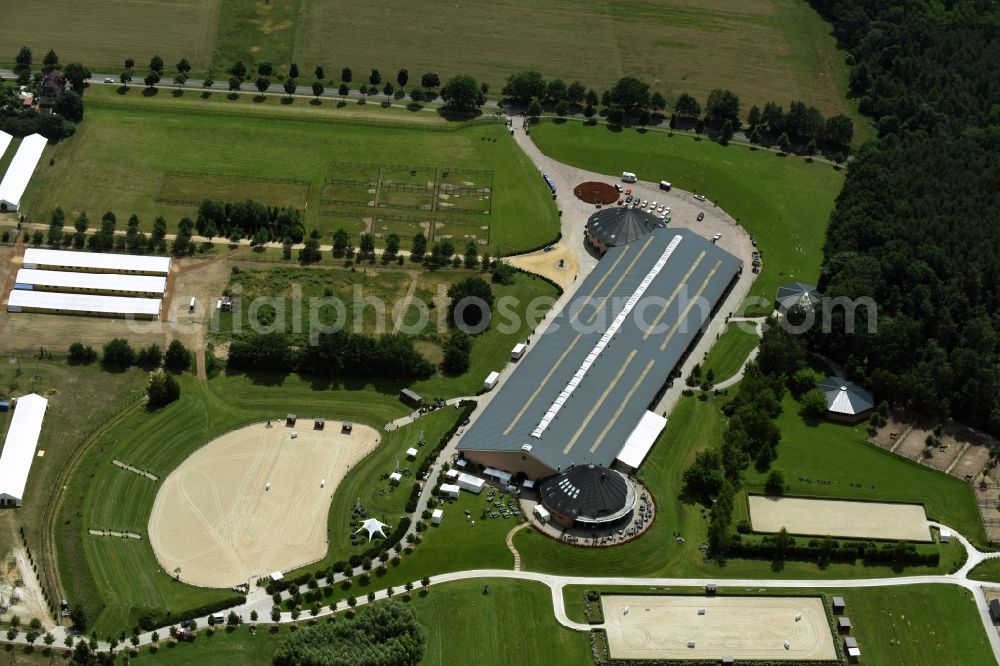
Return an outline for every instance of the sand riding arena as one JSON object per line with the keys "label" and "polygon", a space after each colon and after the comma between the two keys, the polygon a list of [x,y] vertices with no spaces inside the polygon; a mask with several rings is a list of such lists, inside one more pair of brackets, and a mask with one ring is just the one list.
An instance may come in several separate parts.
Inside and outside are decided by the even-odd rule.
{"label": "sand riding arena", "polygon": [[323,430],[313,429],[313,422],[299,420],[300,427],[287,427],[283,421],[256,424],[227,433],[196,451],[165,479],[155,499],[149,525],[149,538],[158,562],[166,572],[194,585],[227,588],[276,571],[285,571],[316,561],[327,552],[327,517],[333,494],[346,473],[377,446],[381,438],[375,429],[355,424],[349,433],[342,432],[340,422],[327,421]]}
{"label": "sand riding arena", "polygon": [[603,595],[602,603],[611,659],[719,660],[729,655],[738,660],[775,660],[804,661],[835,660],[837,656],[830,626],[820,597],[780,597],[629,595]]}

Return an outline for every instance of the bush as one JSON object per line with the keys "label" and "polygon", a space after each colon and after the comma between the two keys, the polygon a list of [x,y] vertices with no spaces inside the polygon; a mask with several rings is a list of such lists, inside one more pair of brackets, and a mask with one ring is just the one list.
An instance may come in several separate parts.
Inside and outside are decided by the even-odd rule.
{"label": "bush", "polygon": [[157,372],[151,376],[147,390],[148,401],[150,408],[158,408],[176,401],[180,396],[180,387],[173,375],[169,373]]}
{"label": "bush", "polygon": [[86,346],[79,342],[74,342],[69,347],[67,359],[70,365],[84,365],[93,363],[97,358],[97,353],[91,346]]}
{"label": "bush", "polygon": [[191,353],[179,340],[175,339],[170,343],[164,356],[164,365],[169,372],[179,373],[189,369],[191,365]]}
{"label": "bush", "polygon": [[767,495],[779,496],[783,494],[785,487],[785,477],[783,472],[778,469],[772,469],[768,475],[765,484],[765,491]]}
{"label": "bush", "polygon": [[135,364],[136,355],[128,341],[122,338],[115,338],[104,345],[102,361],[102,366],[107,370],[120,372]]}

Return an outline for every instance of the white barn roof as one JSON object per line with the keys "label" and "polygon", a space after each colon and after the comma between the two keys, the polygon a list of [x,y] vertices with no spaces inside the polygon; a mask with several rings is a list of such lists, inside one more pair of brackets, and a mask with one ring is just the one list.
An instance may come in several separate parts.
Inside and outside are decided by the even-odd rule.
{"label": "white barn roof", "polygon": [[623,447],[615,459],[631,469],[638,469],[666,425],[668,419],[647,410],[626,441]]}
{"label": "white barn roof", "polygon": [[12,135],[2,131],[0,131],[0,158],[4,154],[13,139]]}
{"label": "white barn roof", "polygon": [[150,315],[156,317],[160,312],[161,299],[78,294],[14,289],[10,292],[8,302],[8,311],[17,312],[24,308],[115,315]]}
{"label": "white barn roof", "polygon": [[164,257],[129,255],[105,253],[78,252],[38,248],[25,249],[23,264],[26,268],[33,268],[40,266],[86,270],[123,271],[156,273],[164,275],[169,274],[170,258]]}
{"label": "white barn roof", "polygon": [[0,204],[6,204],[7,208],[13,210],[19,207],[21,198],[33,174],[38,162],[47,143],[47,139],[39,134],[33,134],[23,139],[0,184]]}
{"label": "white barn roof", "polygon": [[83,272],[29,269],[22,268],[18,271],[15,282],[18,285],[36,285],[57,288],[68,288],[98,291],[133,292],[163,294],[166,286],[166,277],[156,276],[97,273],[87,273]]}
{"label": "white barn roof", "polygon": [[37,394],[28,394],[18,399],[0,458],[0,499],[15,500],[19,505],[23,497],[27,480],[34,457],[48,401]]}

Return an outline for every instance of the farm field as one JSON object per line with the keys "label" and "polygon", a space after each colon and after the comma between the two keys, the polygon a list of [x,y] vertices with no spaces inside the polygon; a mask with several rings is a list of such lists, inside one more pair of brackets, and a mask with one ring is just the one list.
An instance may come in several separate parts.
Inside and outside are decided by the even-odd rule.
{"label": "farm field", "polygon": [[[395,126],[364,126],[356,123],[316,122],[307,109],[302,116],[284,113],[279,124],[270,118],[248,114],[237,122],[223,114],[195,112],[195,100],[185,109],[140,104],[135,108],[118,104],[89,106],[87,120],[73,139],[48,150],[47,156],[56,160],[44,170],[44,187],[36,177],[27,197],[38,191],[29,212],[31,220],[47,224],[50,211],[60,205],[71,220],[83,209],[95,220],[104,210],[113,210],[121,220],[135,212],[148,232],[156,215],[165,216],[171,234],[182,217],[196,217],[196,205],[156,203],[166,175],[178,172],[205,176],[198,185],[186,182],[182,198],[194,202],[206,197],[262,198],[271,190],[270,206],[288,202],[288,187],[274,193],[274,178],[299,182],[295,200],[306,187],[305,222],[307,229],[318,228],[327,244],[333,231],[342,225],[354,234],[354,245],[361,228],[356,221],[372,226],[371,217],[353,213],[351,220],[331,216],[338,208],[322,201],[330,163],[348,161],[376,164],[407,164],[413,161],[436,168],[489,170],[494,173],[489,215],[478,215],[488,227],[488,234],[476,227],[476,234],[488,237],[490,253],[523,251],[553,240],[559,228],[555,207],[531,163],[499,124],[482,124],[446,131],[447,123],[431,113],[423,114],[434,120],[436,129]],[[453,235],[460,246],[465,233],[461,224],[436,229],[438,236]],[[169,192],[177,178],[169,175],[166,185]],[[258,188],[253,179],[265,178],[265,188]],[[403,249],[408,249],[411,233],[404,235]],[[376,234],[392,231],[375,227]]]}
{"label": "farm field", "polygon": [[715,377],[710,383],[716,384],[734,376],[743,368],[749,354],[759,344],[759,337],[751,330],[747,330],[748,324],[730,324],[724,330],[713,346],[707,358],[702,364],[702,374],[703,378],[710,369]]}
{"label": "farm field", "polygon": [[[762,594],[779,596],[788,594],[801,595],[844,596],[847,610],[854,627],[852,633],[858,640],[864,663],[885,666],[904,664],[935,666],[946,663],[987,664],[993,661],[990,646],[971,595],[965,589],[949,585],[908,585],[899,587],[803,589],[766,588]],[[570,584],[562,590],[568,615],[571,620],[583,622],[583,593],[592,587]],[[597,587],[602,593],[652,594],[647,587]],[[654,594],[701,593],[701,589],[660,588]],[[719,587],[719,595],[746,595],[748,590]],[[760,595],[762,591],[754,588],[751,594]],[[950,618],[948,622],[940,622],[942,617]]]}
{"label": "farm field", "polygon": [[35,62],[39,64],[50,47],[56,51],[62,63],[81,62],[95,72],[121,72],[125,58],[134,57],[138,68],[145,68],[154,54],[160,54],[168,71],[185,56],[196,68],[206,68],[211,58],[216,32],[220,0],[180,0],[176,2],[137,0],[97,0],[93,2],[81,3],[70,0],[55,0],[47,3],[20,3],[4,6],[4,25],[16,39],[4,40],[7,46],[0,57],[0,62],[11,65],[21,43],[32,49]]}
{"label": "farm field", "polygon": [[[657,520],[640,539],[610,549],[574,547],[558,543],[529,530],[518,533],[514,540],[525,569],[568,575],[603,575],[609,571],[636,576],[804,578],[808,577],[843,578],[896,576],[901,574],[883,566],[862,566],[834,563],[824,568],[810,562],[788,560],[780,571],[773,571],[770,561],[730,559],[722,566],[705,562],[699,547],[707,541],[708,522],[700,505],[684,503],[679,497],[683,474],[700,448],[720,444],[726,424],[720,410],[726,397],[711,397],[704,401],[691,397],[682,399],[671,415],[666,428],[649,455],[640,474],[640,480],[657,500]],[[905,478],[909,468],[887,470],[883,467],[870,472],[881,481],[885,475],[902,476],[897,488],[906,487],[910,495],[921,496],[921,483],[933,485],[938,479],[925,479],[918,474]],[[945,571],[964,556],[964,550],[954,543],[941,547],[941,563],[937,568],[911,567],[901,573],[908,575]],[[848,465],[854,452],[851,444],[835,437],[826,444],[832,460],[842,460],[835,469]],[[687,541],[683,544],[677,543],[674,536],[678,533]],[[854,473],[869,473],[860,463]],[[931,500],[938,490],[923,490]],[[917,547],[929,550],[938,548],[937,544]],[[777,449],[780,468],[783,443]],[[740,519],[734,513],[734,524]],[[890,499],[906,500],[905,496]]]}
{"label": "farm field", "polygon": [[[447,324],[448,288],[456,282],[479,273],[464,269],[444,269],[433,271],[386,268],[365,268],[364,272],[339,269],[326,270],[293,266],[284,266],[261,270],[245,269],[233,273],[229,287],[239,294],[243,304],[251,304],[255,298],[292,298],[298,291],[303,302],[298,317],[293,306],[284,306],[284,332],[308,331],[312,313],[309,299],[333,298],[344,303],[343,324],[347,330],[375,334],[395,331],[395,322],[401,323],[403,332],[420,335],[416,345],[433,363],[441,360],[440,344],[450,335]],[[500,310],[489,329],[473,337],[470,371],[458,376],[437,375],[415,383],[413,387],[421,395],[451,397],[478,393],[489,372],[501,370],[509,360],[510,349],[530,334],[537,322],[528,320],[526,316],[535,300],[540,299],[533,316],[540,318],[558,296],[557,290],[548,282],[520,272],[512,285],[491,284],[495,299],[510,299],[516,319],[509,319]],[[217,340],[228,341],[233,331],[251,331],[249,320],[252,305],[245,305],[239,313],[220,313]],[[412,288],[412,298],[426,305],[427,321],[420,327],[420,312],[415,308],[394,310]],[[331,305],[318,310],[315,315],[323,325],[332,325],[340,316]],[[266,304],[255,310],[260,321],[279,313]],[[384,313],[377,307],[361,299],[370,299],[384,304]],[[355,298],[355,288],[360,289],[360,298]]]}
{"label": "farm field", "polygon": [[532,136],[539,149],[554,159],[604,174],[620,174],[626,170],[636,172],[640,179],[655,182],[665,177],[678,188],[700,193],[729,213],[757,239],[763,260],[763,270],[754,283],[748,298],[760,297],[765,310],[770,311],[777,287],[794,279],[815,283],[818,276],[826,230],[835,199],[843,184],[844,174],[829,166],[793,158],[782,158],[766,151],[755,151],[736,145],[725,147],[707,140],[697,141],[689,137],[658,132],[642,132],[630,129],[615,131],[603,125],[588,126],[578,122],[543,122],[532,129]]}
{"label": "farm field", "polygon": [[[957,530],[980,547],[985,546],[985,536],[972,488],[961,480],[890,453],[867,442],[865,424],[850,426],[830,422],[808,423],[799,415],[800,407],[790,395],[786,395],[782,403],[783,413],[776,419],[783,437],[776,450],[779,459],[772,465],[784,472],[786,481],[785,494],[795,496],[922,503],[929,519],[939,521]],[[744,474],[744,487],[750,492],[762,492],[766,475],[758,472],[751,467]]]}

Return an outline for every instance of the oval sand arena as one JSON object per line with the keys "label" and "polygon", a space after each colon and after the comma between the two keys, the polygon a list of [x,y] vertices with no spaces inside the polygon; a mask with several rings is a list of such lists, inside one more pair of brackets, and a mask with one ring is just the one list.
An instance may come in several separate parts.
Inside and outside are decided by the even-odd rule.
{"label": "oval sand arena", "polygon": [[319,560],[327,551],[327,518],[332,495],[345,474],[380,443],[379,434],[374,429],[355,424],[350,434],[342,434],[339,421],[328,421],[324,430],[312,430],[312,421],[299,420],[306,428],[291,428],[278,421],[252,425],[220,436],[191,455],[165,479],[156,497],[149,523],[149,539],[155,554],[164,571],[196,586],[229,587],[278,571],[285,571]]}

